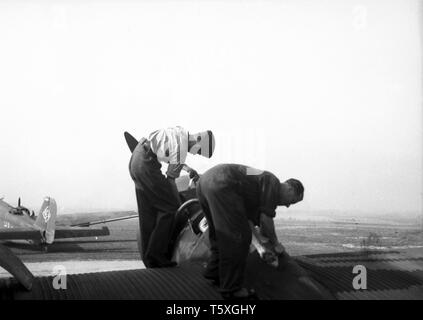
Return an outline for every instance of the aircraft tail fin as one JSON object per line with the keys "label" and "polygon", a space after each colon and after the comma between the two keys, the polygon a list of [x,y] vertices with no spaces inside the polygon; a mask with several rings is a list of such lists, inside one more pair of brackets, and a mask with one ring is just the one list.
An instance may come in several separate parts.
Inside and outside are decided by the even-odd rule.
{"label": "aircraft tail fin", "polygon": [[42,234],[43,239],[45,243],[49,244],[53,243],[55,235],[55,222],[57,214],[57,207],[56,202],[52,197],[45,197],[35,222],[35,225],[39,227]]}

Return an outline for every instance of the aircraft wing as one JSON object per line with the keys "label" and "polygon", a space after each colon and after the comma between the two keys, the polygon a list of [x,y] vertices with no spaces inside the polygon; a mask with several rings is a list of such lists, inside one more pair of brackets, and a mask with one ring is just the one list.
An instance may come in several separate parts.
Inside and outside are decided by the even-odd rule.
{"label": "aircraft wing", "polygon": [[41,235],[40,231],[30,228],[6,228],[4,229],[0,229],[0,240],[41,240]]}
{"label": "aircraft wing", "polygon": [[129,219],[138,218],[138,214],[134,211],[114,211],[110,212],[104,212],[82,213],[63,214],[57,216],[56,223],[57,227],[87,227],[93,225],[123,220]]}
{"label": "aircraft wing", "polygon": [[88,237],[99,236],[106,236],[110,235],[110,230],[106,227],[102,227],[101,229],[89,228],[73,227],[69,227],[71,228],[57,228],[55,234],[55,239],[72,238]]}
{"label": "aircraft wing", "polygon": [[[99,229],[88,228],[72,227],[67,228],[57,228],[55,231],[55,239],[73,238],[88,237],[101,236],[105,236],[110,235],[109,229],[106,227]],[[9,229],[0,229],[0,240],[27,240],[42,241],[41,233],[37,230],[26,228],[13,228]]]}

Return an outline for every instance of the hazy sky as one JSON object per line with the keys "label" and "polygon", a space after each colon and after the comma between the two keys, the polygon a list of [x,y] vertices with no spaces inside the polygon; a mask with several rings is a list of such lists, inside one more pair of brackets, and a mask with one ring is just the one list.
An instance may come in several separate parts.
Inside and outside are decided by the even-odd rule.
{"label": "hazy sky", "polygon": [[305,200],[295,206],[298,210],[333,210],[393,212],[422,210],[422,53],[419,33],[422,5],[416,0],[343,1],[12,1],[0,1],[0,195],[13,204],[20,195],[26,205],[38,207],[44,195],[54,196],[62,213],[77,210],[136,209],[134,187],[128,172],[129,151],[122,136],[125,129],[139,138],[158,128],[179,125],[191,131],[212,129],[217,137],[215,156],[211,160],[189,155],[187,163],[202,172],[216,163],[229,162],[243,163],[274,172],[283,180],[294,177],[303,181],[306,189]]}

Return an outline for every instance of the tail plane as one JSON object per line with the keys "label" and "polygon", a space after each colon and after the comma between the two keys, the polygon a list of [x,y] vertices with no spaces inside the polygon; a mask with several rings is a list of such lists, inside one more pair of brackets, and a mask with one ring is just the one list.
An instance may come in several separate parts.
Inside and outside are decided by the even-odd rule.
{"label": "tail plane", "polygon": [[55,236],[55,224],[57,213],[57,206],[56,202],[52,197],[45,197],[35,222],[35,225],[40,228],[40,232],[45,243],[49,244],[53,243]]}

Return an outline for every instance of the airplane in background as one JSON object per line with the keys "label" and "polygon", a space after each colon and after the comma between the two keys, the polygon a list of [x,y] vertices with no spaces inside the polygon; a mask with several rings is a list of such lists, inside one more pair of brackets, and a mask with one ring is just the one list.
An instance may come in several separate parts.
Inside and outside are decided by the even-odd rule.
{"label": "airplane in background", "polygon": [[[0,240],[26,240],[40,244],[45,248],[57,239],[87,237],[108,236],[110,233],[107,227],[98,228],[98,229],[88,227],[91,220],[95,224],[111,222],[138,217],[135,213],[130,215],[126,212],[119,212],[103,213],[102,217],[98,214],[68,214],[57,217],[57,205],[54,198],[48,196],[44,198],[40,209],[38,215],[21,205],[20,197],[16,208],[0,198]],[[103,219],[105,217],[110,219]]]}

